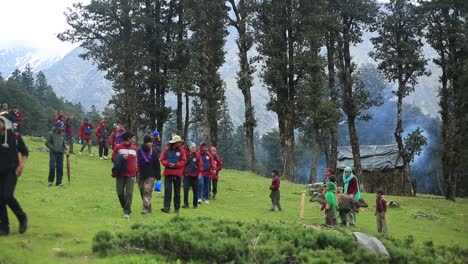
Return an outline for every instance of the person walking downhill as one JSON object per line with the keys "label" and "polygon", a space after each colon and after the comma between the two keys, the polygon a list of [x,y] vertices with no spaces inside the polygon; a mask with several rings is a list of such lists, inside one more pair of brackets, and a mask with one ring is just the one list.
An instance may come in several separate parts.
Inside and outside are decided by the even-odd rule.
{"label": "person walking downhill", "polygon": [[280,203],[280,189],[279,191],[280,185],[280,176],[278,171],[276,170],[272,170],[271,174],[272,176],[272,183],[270,186],[270,188],[271,192],[269,197],[271,198],[272,207],[271,207],[270,211],[275,211],[275,207],[278,207],[278,211],[282,211],[282,209]]}
{"label": "person walking downhill", "polygon": [[152,212],[152,194],[155,181],[161,179],[160,165],[159,158],[156,152],[153,148],[153,141],[149,135],[145,135],[143,139],[143,143],[141,147],[138,152],[138,166],[140,172],[138,178],[138,184],[143,203],[143,207],[142,214],[147,214]]}
{"label": "person walking downhill", "polygon": [[188,202],[190,188],[192,188],[193,194],[193,208],[196,209],[198,204],[198,163],[199,157],[197,153],[196,144],[192,142],[189,146],[189,151],[190,151],[187,155],[187,162],[185,168],[183,187],[184,187],[184,204],[183,208],[189,208],[189,200]]}
{"label": "person walking downhill", "polygon": [[104,159],[106,160],[108,159],[109,141],[109,134],[104,120],[101,120],[99,126],[96,128],[95,133],[97,137],[99,145],[99,157],[102,161]]}
{"label": "person walking downhill", "polygon": [[165,167],[163,175],[164,175],[164,207],[160,210],[166,213],[170,212],[172,193],[174,190],[174,205],[175,213],[179,213],[180,205],[180,201],[181,179],[184,173],[186,162],[186,153],[184,147],[182,146],[183,142],[180,136],[174,135],[170,141],[168,146],[164,150],[161,155],[161,164]]}
{"label": "person walking downhill", "polygon": [[8,205],[19,221],[19,234],[26,232],[28,220],[27,216],[16,199],[14,193],[18,179],[22,174],[25,163],[28,158],[29,152],[22,138],[19,133],[14,133],[13,129],[13,125],[10,119],[2,114],[0,117],[0,236],[4,236],[8,235],[10,231],[9,226],[9,221],[7,207]]}
{"label": "person walking downhill", "polygon": [[65,124],[65,128],[64,133],[66,145],[67,143],[69,147],[69,153],[71,154],[75,153],[73,151],[74,138],[73,123],[73,115],[69,115],[71,116],[67,117],[64,123]]}
{"label": "person walking downhill", "polygon": [[62,186],[64,153],[68,154],[68,146],[65,142],[64,136],[63,132],[65,127],[63,121],[58,120],[55,125],[53,130],[48,133],[46,141],[46,147],[50,150],[49,168],[48,187],[52,186],[54,182],[54,178],[57,180],[55,182],[56,186]]}
{"label": "person walking downhill", "polygon": [[135,178],[137,176],[138,170],[137,154],[138,150],[136,146],[134,145],[136,141],[136,135],[133,133],[128,131],[123,134],[123,143],[115,146],[113,152],[111,160],[113,161],[114,165],[112,172],[112,177],[116,178],[116,190],[123,212],[123,217],[127,219],[130,218],[133,193]]}
{"label": "person walking downhill", "polygon": [[198,203],[202,203],[201,202],[203,198],[205,202],[208,205],[210,197],[209,198],[211,183],[211,178],[214,173],[216,168],[213,157],[212,157],[208,147],[205,142],[201,142],[198,154],[199,158],[198,163],[199,179],[203,177],[203,184],[200,188],[203,190],[201,193],[199,189],[198,195],[199,195]]}
{"label": "person walking downhill", "polygon": [[[346,167],[344,170],[342,178],[344,183],[344,194],[346,194],[352,199],[355,201],[359,199],[360,197],[359,185],[357,177],[353,174],[351,167]],[[351,215],[350,225],[354,226],[356,222],[356,215],[354,210],[353,208]]]}
{"label": "person walking downhill", "polygon": [[90,122],[88,118],[84,118],[84,120],[81,124],[79,128],[79,138],[82,140],[83,144],[80,150],[79,154],[81,155],[85,147],[88,146],[88,154],[91,158],[92,157],[94,156],[91,151],[92,141],[92,129],[94,129],[94,125]]}
{"label": "person walking downhill", "polygon": [[213,173],[212,180],[212,199],[214,200],[216,197],[218,191],[218,187],[219,173],[222,169],[223,167],[223,162],[221,157],[217,154],[217,150],[215,147],[211,147],[210,149],[215,165],[215,172]]}

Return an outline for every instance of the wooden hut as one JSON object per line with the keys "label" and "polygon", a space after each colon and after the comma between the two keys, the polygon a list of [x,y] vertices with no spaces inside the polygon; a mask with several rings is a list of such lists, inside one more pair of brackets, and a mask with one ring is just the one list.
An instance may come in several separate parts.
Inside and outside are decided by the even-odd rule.
{"label": "wooden hut", "polygon": [[[410,184],[408,180],[402,172],[403,160],[399,154],[398,147],[395,143],[391,145],[364,145],[360,146],[360,152],[362,169],[362,173],[361,177],[363,182],[361,184],[362,188],[367,192],[374,192],[379,188],[383,189],[385,194],[394,195],[404,195],[404,186]],[[354,164],[351,146],[338,147],[337,178],[342,185],[342,176],[344,168],[348,166],[353,168]]]}

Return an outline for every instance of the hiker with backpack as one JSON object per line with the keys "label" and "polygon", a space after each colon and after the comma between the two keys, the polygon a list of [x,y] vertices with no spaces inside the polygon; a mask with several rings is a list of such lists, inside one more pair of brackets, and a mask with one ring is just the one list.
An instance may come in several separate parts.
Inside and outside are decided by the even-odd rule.
{"label": "hiker with backpack", "polygon": [[200,199],[204,199],[205,203],[208,204],[210,197],[211,179],[216,169],[216,165],[207,145],[203,142],[202,142],[199,149],[198,154],[200,158],[198,162],[199,178],[203,178],[203,185],[201,186],[202,192],[199,191],[198,203],[201,203],[203,201]]}
{"label": "hiker with backpack", "polygon": [[65,141],[69,146],[69,153],[72,154],[73,154],[74,135],[73,124],[73,115],[68,115],[70,116],[66,118],[65,125],[64,135],[65,137]]}
{"label": "hiker with backpack", "polygon": [[105,121],[101,119],[99,126],[96,128],[95,133],[97,137],[99,146],[99,159],[103,160],[103,159],[107,160],[108,158],[109,142],[109,134],[107,129],[105,125]]}
{"label": "hiker with backpack", "polygon": [[143,139],[143,143],[141,147],[138,151],[138,167],[139,169],[138,184],[140,192],[143,202],[143,210],[140,214],[147,214],[152,212],[152,196],[153,188],[155,181],[161,179],[160,165],[159,158],[157,152],[153,148],[153,143],[152,139],[149,135],[145,135]]}
{"label": "hiker with backpack", "polygon": [[22,138],[19,133],[14,133],[12,121],[6,113],[1,113],[0,116],[0,236],[5,236],[9,234],[9,223],[7,205],[19,220],[19,233],[23,233],[26,232],[28,219],[26,214],[21,207],[19,203],[14,196],[14,193],[18,179],[22,174],[25,163],[28,158],[29,152]]}
{"label": "hiker with backpack", "polygon": [[197,205],[198,199],[198,162],[200,158],[197,153],[196,143],[191,142],[188,147],[189,147],[187,158],[187,162],[185,168],[184,176],[183,180],[184,194],[184,204],[183,208],[189,208],[189,203],[188,199],[189,193],[190,188],[192,188],[193,194],[193,208],[196,209],[198,204]]}
{"label": "hiker with backpack", "polygon": [[63,121],[59,120],[55,124],[53,130],[48,133],[46,141],[46,147],[50,150],[49,169],[48,186],[51,187],[55,181],[56,186],[62,186],[64,153],[68,154],[68,145],[66,145],[63,133],[65,127]]}
{"label": "hiker with backpack", "polygon": [[138,172],[138,158],[137,154],[138,150],[134,144],[136,143],[136,136],[134,133],[127,131],[122,136],[123,140],[123,144],[118,144],[113,148],[112,161],[115,165],[112,169],[112,177],[116,178],[116,190],[123,212],[123,217],[127,219],[130,218],[133,193],[135,178]]}
{"label": "hiker with backpack", "polygon": [[81,155],[85,147],[88,146],[88,154],[91,158],[92,157],[94,156],[91,151],[92,141],[92,129],[94,129],[94,125],[89,120],[87,117],[85,117],[79,128],[79,139],[81,139],[83,143],[79,153]]}
{"label": "hiker with backpack", "polygon": [[109,139],[109,143],[112,150],[115,146],[119,144],[123,143],[123,135],[126,131],[124,127],[120,124],[118,124],[115,128],[113,132],[111,134]]}
{"label": "hiker with backpack", "polygon": [[181,179],[184,173],[186,162],[186,152],[184,147],[182,146],[183,142],[180,136],[174,135],[170,141],[168,145],[164,150],[161,155],[161,164],[165,167],[163,175],[164,175],[164,206],[161,210],[162,212],[169,213],[170,209],[172,194],[174,188],[174,205],[175,213],[179,213],[180,205],[180,201]]}

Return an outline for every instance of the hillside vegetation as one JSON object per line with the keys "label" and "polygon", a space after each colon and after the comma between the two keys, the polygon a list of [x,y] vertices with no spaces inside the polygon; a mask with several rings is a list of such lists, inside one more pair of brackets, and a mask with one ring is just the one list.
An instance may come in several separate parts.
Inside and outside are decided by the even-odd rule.
{"label": "hillside vegetation", "polygon": [[[363,195],[370,205],[369,209],[360,211],[356,227],[322,231],[303,228],[303,225],[323,224],[324,220],[318,204],[306,202],[305,219],[299,221],[300,199],[304,186],[283,181],[281,187],[281,201],[284,212],[270,212],[269,189],[270,179],[259,177],[251,173],[228,170],[222,171],[217,198],[208,205],[202,204],[198,210],[181,209],[180,218],[175,218],[175,213],[164,214],[158,210],[162,207],[162,193],[153,193],[153,214],[141,215],[142,202],[135,186],[131,219],[124,220],[115,191],[115,180],[110,176],[111,162],[85,156],[71,156],[72,175],[70,186],[64,178],[65,187],[47,187],[48,163],[48,153],[41,151],[43,144],[42,139],[33,138],[26,140],[31,152],[23,177],[19,179],[16,196],[29,216],[30,222],[29,229],[25,235],[18,235],[16,218],[10,214],[12,234],[7,237],[0,237],[0,263],[150,263],[189,259],[195,262],[214,261],[208,258],[203,261],[198,257],[176,255],[179,250],[195,254],[200,251],[195,248],[178,249],[183,241],[189,245],[195,240],[183,236],[184,232],[213,231],[213,235],[206,233],[199,243],[208,243],[207,252],[217,249],[221,257],[228,252],[223,250],[234,246],[232,256],[237,256],[236,250],[244,251],[242,239],[260,237],[258,244],[259,251],[242,255],[267,260],[265,256],[269,252],[279,260],[293,260],[286,257],[300,248],[306,248],[310,251],[301,251],[296,260],[303,261],[314,259],[323,252],[323,256],[338,256],[338,263],[356,261],[363,258],[376,259],[362,252],[346,258],[345,253],[353,249],[354,242],[349,233],[354,230],[377,236],[373,207],[376,198],[372,193]],[[420,263],[430,260],[463,263],[468,255],[468,223],[465,219],[468,212],[468,199],[457,199],[456,203],[448,202],[441,197],[422,195],[416,198],[402,197],[387,197],[387,200],[397,200],[401,208],[391,210],[388,214],[389,237],[382,239],[396,262],[415,260],[420,256],[426,256]],[[154,244],[137,250],[135,234],[148,234]],[[163,247],[157,237],[171,238],[174,243],[174,252],[157,251],[158,246]],[[93,241],[97,233],[101,234],[96,239],[113,243],[127,243],[135,248],[120,247],[116,244],[107,247]],[[239,230],[238,236],[215,233],[219,224],[219,229],[228,228]],[[276,249],[271,249],[268,243],[275,239],[281,242]],[[97,248],[92,252],[92,246],[103,246],[101,250]],[[239,256],[238,261],[247,261]],[[227,241],[222,246],[219,241]],[[247,262],[256,261],[250,258]],[[263,235],[255,235],[257,231]]]}

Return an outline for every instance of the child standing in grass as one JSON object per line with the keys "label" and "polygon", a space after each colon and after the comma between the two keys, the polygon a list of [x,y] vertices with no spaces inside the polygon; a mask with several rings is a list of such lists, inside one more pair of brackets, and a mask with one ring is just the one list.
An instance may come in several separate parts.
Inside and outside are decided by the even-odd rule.
{"label": "child standing in grass", "polygon": [[331,181],[327,183],[327,191],[325,195],[325,206],[321,209],[325,208],[326,224],[327,225],[336,226],[336,218],[338,206],[337,204],[336,193],[336,186],[334,182]]}
{"label": "child standing in grass", "polygon": [[272,204],[272,209],[271,207],[270,211],[275,211],[275,206],[277,206],[279,211],[282,211],[282,209],[280,205],[280,190],[279,192],[280,184],[280,179],[279,172],[276,170],[272,170],[272,177],[273,177],[271,186],[270,187],[271,192],[270,195],[271,200]]}
{"label": "child standing in grass", "polygon": [[386,201],[383,196],[383,190],[379,188],[376,192],[376,198],[377,196],[376,203],[376,211],[375,213],[377,225],[377,231],[380,233],[387,233],[386,216],[387,209],[387,205]]}

